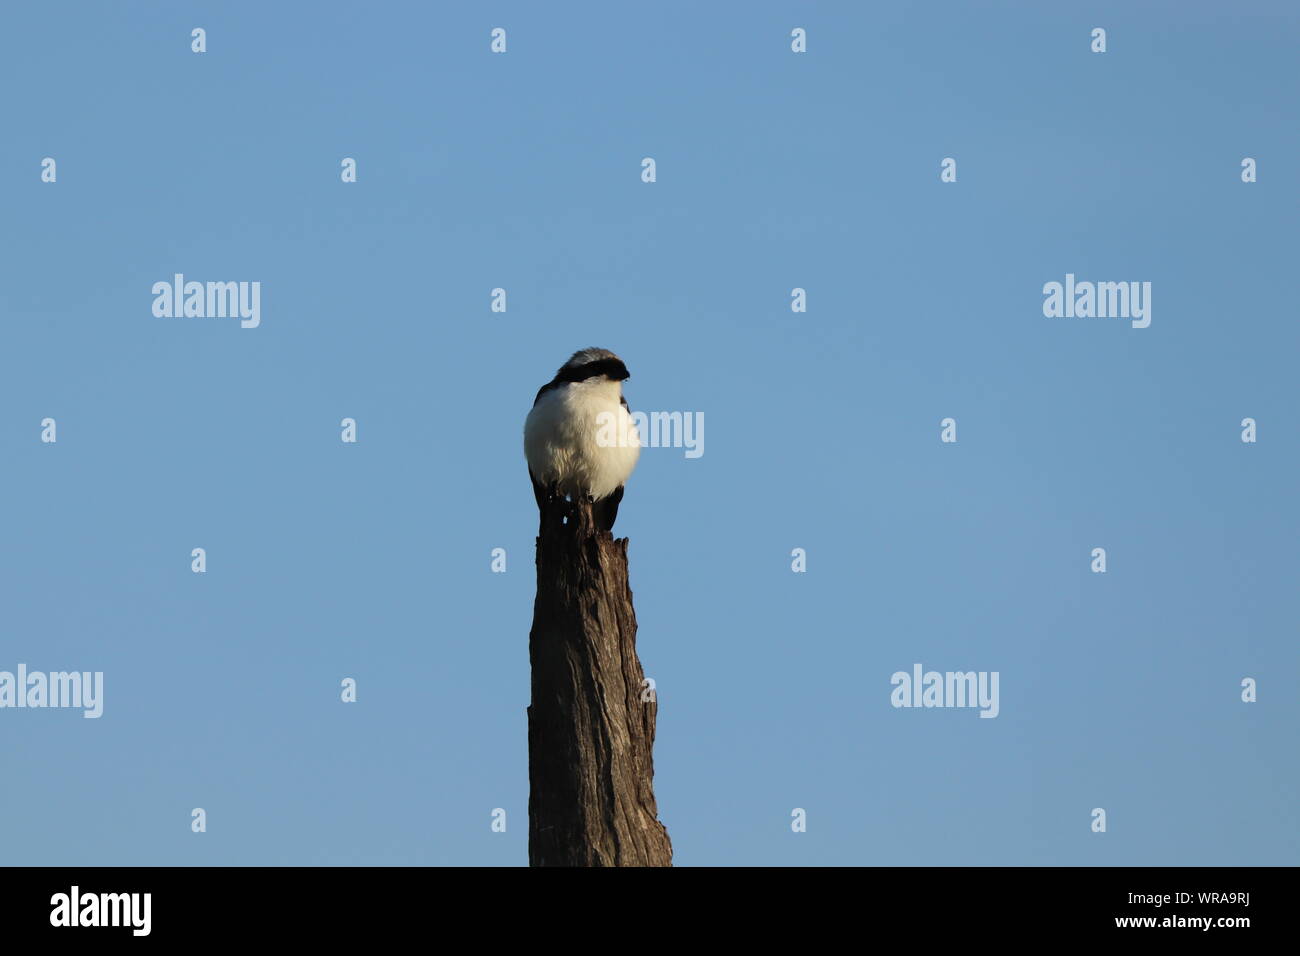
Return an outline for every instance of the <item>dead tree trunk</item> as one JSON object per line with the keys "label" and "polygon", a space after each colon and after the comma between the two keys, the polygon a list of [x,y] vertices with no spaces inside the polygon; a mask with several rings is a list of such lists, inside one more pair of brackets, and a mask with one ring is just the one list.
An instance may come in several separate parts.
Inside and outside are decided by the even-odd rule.
{"label": "dead tree trunk", "polygon": [[537,549],[537,590],[530,641],[531,705],[528,709],[529,777],[529,858],[531,866],[671,866],[671,845],[666,829],[659,821],[653,789],[652,751],[658,701],[643,701],[643,673],[635,648],[636,622],[627,570],[627,538],[617,540],[594,525],[591,502],[550,497],[543,503]]}

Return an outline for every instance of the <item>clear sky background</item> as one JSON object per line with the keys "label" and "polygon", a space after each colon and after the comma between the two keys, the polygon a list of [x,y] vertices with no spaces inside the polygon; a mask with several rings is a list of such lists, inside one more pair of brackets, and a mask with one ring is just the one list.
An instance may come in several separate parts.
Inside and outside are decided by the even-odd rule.
{"label": "clear sky background", "polygon": [[[1300,12],[1292,2],[938,3],[776,2],[276,4],[228,1],[8,4],[0,36],[0,309],[1,669],[104,671],[104,717],[63,710],[0,710],[0,862],[18,864],[526,864],[526,712],[536,513],[522,455],[521,426],[537,389],[577,347],[604,346],[626,358],[632,408],[705,414],[705,455],[648,447],[623,501],[642,662],[659,687],[656,794],[680,864],[1296,864],[1300,650],[1296,257]],[[999,671],[1002,713],[891,708],[890,676],[919,662],[928,669]],[[192,279],[261,281],[262,323],[153,317],[151,285],[179,272]],[[1152,282],[1152,323],[1044,317],[1042,286],[1065,277]],[[489,30],[508,30],[508,54],[489,53]],[[1108,53],[1089,52],[1094,26],[1108,29]],[[1108,549],[1108,573],[1090,573],[1092,548]],[[358,183],[340,182],[341,158],[357,158]],[[358,703],[339,702],[342,678],[358,680]],[[358,420],[358,444],[339,441],[344,416]],[[208,53],[190,52],[191,28],[206,28]],[[939,182],[942,158],[958,160],[958,182]],[[58,420],[58,444],[40,443],[44,417]],[[39,181],[44,156],[58,160],[58,183]],[[808,53],[790,52],[792,28],[808,30]],[[1240,701],[1242,678],[1258,679],[1258,703]],[[492,288],[507,288],[508,312],[489,311]],[[1108,833],[1090,832],[1092,808],[1107,809]],[[958,420],[958,443],[939,442],[946,416]],[[1245,156],[1258,160],[1258,183],[1240,182]],[[207,549],[207,573],[190,572],[192,548]],[[807,289],[808,312],[790,311],[792,288]],[[1258,420],[1258,443],[1239,440],[1246,416]],[[207,810],[207,833],[190,832],[193,807]],[[640,181],[644,156],[657,160],[658,182]],[[791,573],[794,547],[807,549],[807,573]],[[495,547],[507,549],[507,573],[490,572]],[[807,833],[790,831],[794,807],[807,810]]]}

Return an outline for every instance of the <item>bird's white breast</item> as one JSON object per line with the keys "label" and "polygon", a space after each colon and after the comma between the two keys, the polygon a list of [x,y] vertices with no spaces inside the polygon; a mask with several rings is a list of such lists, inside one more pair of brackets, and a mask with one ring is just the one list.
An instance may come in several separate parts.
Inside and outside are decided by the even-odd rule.
{"label": "bird's white breast", "polygon": [[637,462],[640,450],[639,437],[626,408],[621,404],[621,383],[603,379],[562,385],[544,393],[527,417],[524,435],[525,454],[531,471],[543,484],[556,483],[563,494],[589,494],[596,500],[606,497],[626,482]]}

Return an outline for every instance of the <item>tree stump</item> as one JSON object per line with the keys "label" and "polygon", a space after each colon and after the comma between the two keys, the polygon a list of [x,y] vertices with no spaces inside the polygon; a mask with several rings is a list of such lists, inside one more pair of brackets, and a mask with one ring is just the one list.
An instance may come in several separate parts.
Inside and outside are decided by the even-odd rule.
{"label": "tree stump", "polygon": [[571,501],[552,495],[543,500],[537,550],[537,591],[530,639],[531,704],[528,708],[529,778],[529,860],[531,866],[671,866],[671,842],[658,816],[653,789],[653,747],[658,701],[644,699],[643,672],[634,646],[637,626],[628,576],[627,541],[597,528],[589,499]]}

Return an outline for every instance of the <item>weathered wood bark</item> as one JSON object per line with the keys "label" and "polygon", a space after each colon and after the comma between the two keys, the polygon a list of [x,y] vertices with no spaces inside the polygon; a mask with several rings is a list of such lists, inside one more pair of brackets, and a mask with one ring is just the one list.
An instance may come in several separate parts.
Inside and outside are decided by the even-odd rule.
{"label": "weathered wood bark", "polygon": [[643,673],[635,648],[636,622],[627,570],[627,542],[595,527],[590,502],[551,497],[543,503],[537,549],[537,591],[530,641],[531,705],[528,709],[529,765],[529,857],[531,866],[671,866],[671,844],[665,827],[659,822],[653,788],[652,750],[658,701],[643,701]]}

